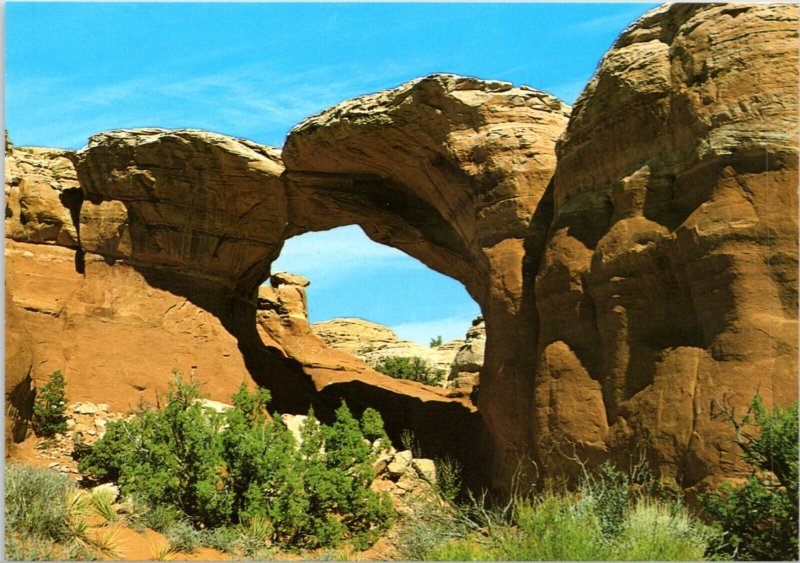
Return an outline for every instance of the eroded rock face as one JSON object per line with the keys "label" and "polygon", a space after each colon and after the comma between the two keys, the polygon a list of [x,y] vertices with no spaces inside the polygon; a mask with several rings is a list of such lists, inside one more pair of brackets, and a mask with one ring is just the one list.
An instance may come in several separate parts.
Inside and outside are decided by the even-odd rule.
{"label": "eroded rock face", "polygon": [[214,284],[231,287],[246,280],[254,288],[266,275],[265,263],[276,257],[285,238],[284,232],[287,218],[287,197],[281,176],[283,169],[279,151],[244,140],[197,130],[177,130],[141,129],[107,132],[93,136],[86,147],[75,155],[76,166],[87,201],[81,207],[81,245],[84,250],[170,275],[176,271],[181,279],[191,278],[191,283]]}
{"label": "eroded rock face", "polygon": [[[40,388],[52,371],[59,370],[65,375],[67,396],[74,401],[101,401],[122,412],[135,407],[140,399],[154,404],[157,392],[165,392],[174,368],[188,376],[194,371],[205,384],[204,391],[216,400],[229,400],[242,381],[252,382],[236,340],[217,317],[184,297],[151,286],[143,275],[125,264],[110,265],[100,256],[87,254],[83,275],[75,270],[75,250],[54,246],[37,245],[6,240],[6,283],[14,289],[7,301],[7,338],[23,340],[36,360],[29,368],[33,385]],[[26,376],[22,366],[7,361],[6,382]]]}
{"label": "eroded rock face", "polygon": [[[26,382],[38,387],[55,368],[64,372],[70,400],[103,400],[119,411],[134,407],[140,399],[152,402],[178,369],[203,383],[203,390],[214,400],[228,400],[242,381],[262,384],[273,390],[273,408],[284,413],[305,412],[312,404],[321,420],[329,419],[344,399],[357,414],[367,407],[379,405],[387,415],[387,430],[396,442],[407,428],[419,435],[422,446],[438,456],[453,450],[476,477],[486,462],[472,451],[475,437],[488,440],[475,407],[467,400],[381,375],[351,356],[328,349],[308,327],[304,278],[290,274],[273,273],[268,286],[259,286],[284,240],[288,217],[282,169],[273,149],[205,132],[146,130],[108,132],[93,137],[87,147],[64,162],[74,180],[71,160],[75,161],[83,197],[69,213],[52,198],[50,209],[74,229],[79,248],[73,249],[54,236],[47,240],[14,239],[15,214],[7,222],[7,282],[16,289],[8,302],[8,319],[20,317],[9,332],[13,346],[28,333],[36,362],[27,381],[20,367],[6,383]],[[425,429],[441,425],[441,420],[458,420],[455,431],[424,436]],[[15,408],[8,420],[24,422],[23,398],[11,395]],[[24,192],[17,199],[22,209],[32,196]],[[42,166],[52,178],[53,158]],[[27,356],[8,365],[31,362]]]}
{"label": "eroded rock face", "polygon": [[82,200],[82,195],[75,171],[67,155],[67,151],[34,147],[13,148],[8,142],[5,158],[5,192],[6,210],[5,214],[6,236],[16,241],[59,245],[74,248],[78,248],[78,238],[73,214],[77,214]]}
{"label": "eroded rock face", "polygon": [[479,376],[485,362],[486,330],[484,318],[479,316],[473,322],[466,334],[464,341],[458,349],[452,363],[448,376],[448,385],[457,388],[471,388],[479,383]]}
{"label": "eroded rock face", "polygon": [[[491,457],[494,484],[505,487],[526,463],[551,472],[576,468],[552,453],[565,441],[593,463],[644,447],[654,468],[689,488],[736,470],[738,457],[727,422],[712,417],[718,404],[740,408],[758,391],[770,405],[797,398],[797,5],[671,5],[656,9],[627,29],[606,56],[572,111],[550,95],[509,84],[438,74],[338,105],[294,127],[282,153],[244,141],[198,131],[134,130],[97,134],[78,155],[21,149],[7,187],[7,275],[10,309],[30,336],[32,354],[13,361],[31,366],[34,383],[54,369],[65,369],[72,400],[93,400],[103,384],[104,402],[130,401],[132,381],[165,382],[171,368],[195,365],[218,378],[218,399],[225,400],[246,375],[271,389],[278,411],[300,413],[313,403],[322,420],[345,399],[356,414],[370,405],[381,409],[392,439],[412,427],[426,452],[457,452],[468,476],[481,475]],[[298,234],[357,223],[372,239],[398,248],[465,285],[485,316],[486,339],[477,410],[467,398],[378,374],[356,357],[331,349],[311,332],[305,312],[305,280],[276,274],[260,289],[285,239]],[[78,176],[72,176],[64,156],[76,162]]]}
{"label": "eroded rock face", "polygon": [[757,392],[769,402],[785,403],[797,397],[797,38],[798,6],[785,5],[673,5],[652,11],[621,35],[576,103],[570,123],[557,148],[558,162],[552,193],[553,216],[534,284],[541,329],[534,399],[534,435],[542,439],[539,457],[559,433],[582,444],[589,455],[645,447],[659,470],[688,486],[735,464],[738,452],[730,441],[730,428],[724,417],[712,420],[716,402],[742,409]]}
{"label": "eroded rock face", "polygon": [[485,364],[478,401],[481,413],[497,441],[498,466],[493,472],[510,476],[528,452],[531,386],[537,341],[535,311],[523,299],[524,240],[542,238],[547,228],[536,211],[555,168],[555,142],[566,126],[570,108],[548,94],[530,88],[451,75],[431,75],[379,93],[347,101],[302,122],[289,133],[283,153],[291,189],[293,225],[300,231],[324,229],[355,222],[375,241],[395,246],[434,269],[461,281],[480,306],[486,319],[487,338]]}

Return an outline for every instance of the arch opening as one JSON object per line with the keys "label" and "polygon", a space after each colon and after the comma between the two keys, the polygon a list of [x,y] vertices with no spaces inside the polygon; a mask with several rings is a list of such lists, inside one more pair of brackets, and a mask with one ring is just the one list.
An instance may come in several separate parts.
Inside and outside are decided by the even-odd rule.
{"label": "arch opening", "polygon": [[[485,339],[480,308],[459,281],[435,271],[398,249],[372,241],[357,224],[324,231],[309,232],[289,239],[271,269],[273,273],[288,272],[310,280],[304,296],[308,322],[311,332],[331,348],[351,354],[371,367],[387,374],[388,361],[397,367],[397,358],[421,359],[424,373],[417,381],[443,388],[462,388],[467,393],[472,391],[480,370]],[[467,369],[468,377],[460,377]]]}
{"label": "arch opening", "polygon": [[280,255],[270,268],[274,272],[288,272],[300,275],[312,281],[307,290],[309,321],[314,324],[339,318],[354,317],[381,324],[391,329],[402,339],[428,346],[429,340],[441,336],[444,342],[463,338],[472,321],[481,314],[480,306],[474,301],[460,282],[432,270],[416,259],[395,248],[375,242],[368,238],[358,225],[350,225],[325,231],[311,232],[291,238],[285,243]]}

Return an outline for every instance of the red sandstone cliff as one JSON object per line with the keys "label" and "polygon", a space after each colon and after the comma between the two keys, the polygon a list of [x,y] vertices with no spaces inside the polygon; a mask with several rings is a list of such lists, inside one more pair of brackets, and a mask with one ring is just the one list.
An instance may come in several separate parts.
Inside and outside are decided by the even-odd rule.
{"label": "red sandstone cliff", "polygon": [[[198,370],[213,398],[227,398],[243,379],[270,387],[278,410],[300,413],[313,403],[323,415],[344,398],[357,409],[370,405],[382,410],[392,433],[412,427],[426,449],[460,456],[477,476],[485,470],[503,487],[517,468],[531,461],[551,472],[570,469],[552,454],[554,446],[569,441],[594,461],[644,447],[656,469],[688,487],[733,471],[737,464],[726,423],[711,418],[716,400],[740,408],[758,391],[771,403],[797,399],[797,5],[682,5],[658,7],[627,29],[608,53],[572,110],[550,95],[530,88],[449,75],[435,75],[337,105],[300,123],[291,131],[283,151],[203,131],[146,129],[100,133],[76,154],[42,149],[14,149],[6,158],[7,359],[7,424],[24,425],[29,375],[34,385],[56,368],[65,373],[71,400],[99,399],[121,409],[164,383],[173,368]],[[280,276],[259,290],[285,240],[301,233],[355,223],[376,241],[394,246],[462,282],[481,307],[486,323],[486,347],[477,406],[439,390],[383,377],[356,359],[327,348],[307,327],[303,283]]]}

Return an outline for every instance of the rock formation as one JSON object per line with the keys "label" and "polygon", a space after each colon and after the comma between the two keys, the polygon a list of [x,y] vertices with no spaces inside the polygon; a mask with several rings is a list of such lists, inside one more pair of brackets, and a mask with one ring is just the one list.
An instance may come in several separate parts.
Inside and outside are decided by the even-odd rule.
{"label": "rock formation", "polygon": [[464,342],[463,340],[454,340],[435,347],[424,346],[415,342],[399,339],[392,329],[376,323],[356,318],[344,318],[316,323],[311,326],[312,331],[331,348],[344,351],[357,357],[369,365],[374,366],[384,358],[396,356],[405,357],[418,357],[429,363],[432,368],[441,370],[445,373],[449,373],[457,352]]}
{"label": "rock formation", "polygon": [[545,245],[529,244],[530,278],[540,319],[539,351],[532,404],[534,436],[540,439],[539,460],[549,442],[564,436],[585,446],[587,455],[617,451],[621,456],[633,446],[646,447],[659,472],[676,477],[684,486],[693,486],[709,475],[733,466],[739,453],[730,440],[730,424],[722,417],[712,418],[721,403],[741,410],[756,392],[780,404],[797,398],[797,156],[798,6],[781,5],[708,5],[672,4],[651,11],[621,35],[574,106],[571,120],[557,147],[558,164],[547,202],[551,220]]}
{"label": "rock formation", "polygon": [[282,152],[293,194],[298,202],[293,218],[300,228],[326,228],[356,222],[372,240],[395,246],[439,272],[460,280],[484,312],[487,332],[486,360],[479,398],[481,414],[497,442],[497,474],[514,471],[519,457],[525,459],[530,430],[523,421],[529,417],[531,386],[530,368],[535,364],[535,313],[523,300],[523,262],[525,238],[542,237],[547,227],[536,218],[536,209],[555,169],[555,142],[565,127],[570,109],[554,97],[531,88],[448,75],[437,75],[409,82],[397,88],[345,102],[299,124],[290,133]]}
{"label": "rock formation", "polygon": [[448,385],[457,388],[471,388],[478,384],[480,372],[483,368],[485,359],[486,331],[484,318],[479,316],[473,322],[466,335],[464,342],[459,348],[453,360],[448,377]]}
{"label": "rock formation", "polygon": [[[496,486],[508,486],[518,469],[571,470],[555,453],[563,445],[595,462],[643,447],[656,470],[691,488],[737,470],[737,455],[727,422],[712,416],[720,404],[740,409],[759,391],[769,405],[797,398],[797,5],[672,5],[651,11],[620,35],[572,110],[552,96],[527,87],[450,75],[434,75],[337,105],[295,126],[282,151],[207,132],[148,129],[99,133],[77,154],[39,149],[14,149],[6,189],[8,320],[17,315],[6,341],[30,344],[14,358],[13,388],[24,381],[25,365],[34,384],[55,368],[65,372],[72,400],[91,399],[103,388],[104,401],[126,403],[177,368],[196,365],[220,400],[247,376],[271,389],[278,411],[300,413],[313,403],[322,419],[344,398],[356,413],[370,405],[381,409],[393,440],[405,427],[414,429],[426,454],[451,452],[468,464],[467,475],[490,474]],[[486,343],[476,409],[467,398],[382,376],[354,357],[330,348],[310,331],[305,313],[305,279],[269,272],[285,240],[295,235],[357,223],[372,240],[394,246],[462,283],[483,310]]]}
{"label": "rock formation", "polygon": [[[68,189],[61,180],[77,183],[73,159],[82,178],[76,206],[68,208],[61,197],[42,198],[45,216],[63,217],[66,227],[33,241],[24,227],[31,221],[17,210],[31,208],[28,192],[14,192],[15,185],[26,182],[28,172],[19,173],[20,181],[6,187],[10,191],[6,251],[8,286],[14,290],[8,300],[8,321],[15,320],[6,336],[15,352],[7,364],[8,420],[17,439],[23,436],[32,398],[30,390],[58,368],[65,374],[70,400],[102,400],[121,412],[164,391],[174,368],[203,382],[203,391],[216,400],[228,400],[242,381],[256,381],[273,389],[273,407],[282,412],[305,412],[313,403],[321,419],[329,416],[344,398],[356,413],[375,403],[396,414],[386,425],[395,440],[408,428],[421,436],[443,418],[461,421],[452,431],[420,438],[430,452],[469,451],[463,428],[488,441],[473,404],[467,399],[384,376],[357,359],[327,348],[308,327],[304,279],[290,274],[273,274],[268,286],[259,286],[283,242],[286,220],[285,189],[272,149],[201,131],[158,131],[149,129],[98,134],[80,154],[13,148],[8,158],[12,170],[31,154],[47,154],[33,166],[55,195]],[[54,234],[72,228],[77,250]],[[67,168],[57,179],[51,172],[55,161]],[[475,474],[480,475],[481,456],[471,456]]]}

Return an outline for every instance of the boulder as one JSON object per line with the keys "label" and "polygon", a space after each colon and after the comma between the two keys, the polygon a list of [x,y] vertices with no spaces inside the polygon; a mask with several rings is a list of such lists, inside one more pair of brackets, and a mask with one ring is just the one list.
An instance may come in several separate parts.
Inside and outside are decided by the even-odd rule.
{"label": "boulder", "polygon": [[398,478],[407,473],[411,469],[411,465],[413,458],[411,451],[405,450],[396,453],[387,468],[390,477],[394,478]]}
{"label": "boulder", "polygon": [[412,462],[412,466],[420,477],[429,483],[434,484],[436,483],[436,470],[435,463],[432,459],[416,458]]}

